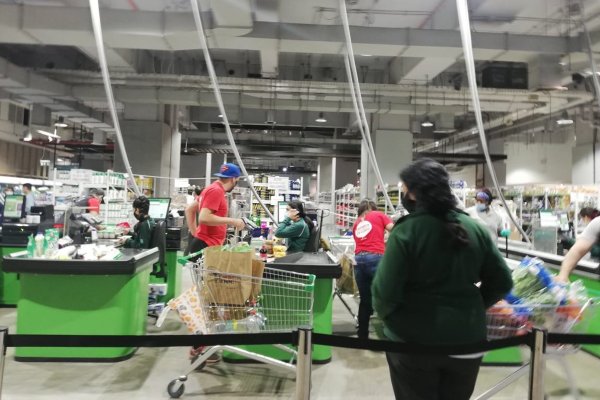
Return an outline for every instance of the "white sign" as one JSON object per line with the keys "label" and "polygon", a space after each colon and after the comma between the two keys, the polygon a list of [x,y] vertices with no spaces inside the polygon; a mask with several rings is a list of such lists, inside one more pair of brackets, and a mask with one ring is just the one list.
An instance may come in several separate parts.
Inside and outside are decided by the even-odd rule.
{"label": "white sign", "polygon": [[268,180],[268,188],[272,189],[285,191],[289,190],[289,178],[287,177],[269,177]]}
{"label": "white sign", "polygon": [[177,180],[176,178],[174,184],[175,188],[182,188],[189,187],[189,179],[182,178],[178,178]]}

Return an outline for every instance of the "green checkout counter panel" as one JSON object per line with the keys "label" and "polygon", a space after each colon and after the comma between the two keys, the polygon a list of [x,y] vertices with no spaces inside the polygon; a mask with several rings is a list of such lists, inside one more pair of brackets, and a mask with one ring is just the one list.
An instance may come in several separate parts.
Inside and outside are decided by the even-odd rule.
{"label": "green checkout counter panel", "polygon": [[[3,268],[5,272],[20,274],[21,292],[17,307],[17,334],[80,335],[145,335],[146,328],[149,276],[153,266],[158,260],[158,249],[121,249],[122,255],[114,260],[102,261],[28,259],[25,252],[16,253],[3,257]],[[19,361],[118,361],[126,359],[134,354],[135,348],[112,348],[17,347],[15,351],[15,359]]]}
{"label": "green checkout counter panel", "polygon": [[5,272],[3,264],[3,258],[12,254],[24,251],[27,245],[8,244],[0,242],[0,307],[16,307],[20,294],[20,275],[16,273]]}
{"label": "green checkout counter panel", "polygon": [[[509,241],[507,249],[505,242],[500,241],[498,247],[502,254],[508,253],[508,258],[517,261],[522,260],[525,256],[536,257],[544,261],[544,265],[557,274],[564,257],[548,253],[528,249],[526,243]],[[578,263],[576,268],[572,273],[570,277],[571,281],[577,280],[581,280],[587,289],[590,297],[600,297],[600,271],[598,261],[583,260]],[[521,353],[518,347],[491,351],[485,355],[483,362],[488,365],[513,365],[522,363]],[[600,313],[596,313],[590,323],[586,332],[594,334],[600,334]],[[586,345],[581,347],[589,353],[600,358],[600,346],[596,345]]]}
{"label": "green checkout counter panel", "polygon": [[[313,311],[313,329],[314,333],[332,334],[333,286],[333,279],[339,278],[342,273],[341,267],[338,261],[327,253],[296,253],[285,256],[267,264],[268,268],[274,268],[297,273],[312,274],[316,276],[315,285]],[[272,346],[255,345],[257,346],[238,346],[244,349],[261,354],[284,361],[289,361],[291,355]],[[313,345],[313,363],[328,363],[332,356],[331,346]],[[234,362],[241,362],[248,360],[233,353],[225,352],[223,356],[225,361]]]}

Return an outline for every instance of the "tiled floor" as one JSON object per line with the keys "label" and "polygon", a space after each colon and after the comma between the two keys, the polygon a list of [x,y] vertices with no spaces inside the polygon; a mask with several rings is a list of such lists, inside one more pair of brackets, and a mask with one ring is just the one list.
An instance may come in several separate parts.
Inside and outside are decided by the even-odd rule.
{"label": "tiled floor", "polygon": [[[27,363],[14,361],[12,348],[8,350],[4,374],[3,399],[14,400],[96,400],[103,399],[126,400],[168,399],[166,388],[168,382],[182,373],[187,365],[187,349],[181,348],[158,349],[145,348],[140,350],[129,360],[117,363]],[[333,349],[333,362],[313,367],[312,399],[393,399],[384,353],[343,349]],[[293,399],[295,385],[294,376],[280,369],[260,364],[229,364],[222,362],[190,375],[183,398],[240,399],[244,398],[267,399],[280,398]],[[582,399],[600,399],[600,385],[597,377],[600,370],[600,360],[580,352],[567,358],[583,393]],[[546,386],[549,399],[570,399],[564,374],[555,363],[549,362],[546,375]],[[475,395],[480,394],[516,369],[507,367],[483,367],[479,376]],[[339,334],[350,335],[353,331],[353,321],[337,298],[334,302],[334,331]],[[527,398],[527,378],[524,377],[492,398],[502,400],[521,400]],[[16,309],[0,309],[0,324],[15,327]],[[162,328],[161,333],[182,333],[181,325],[173,315]],[[349,302],[353,308],[357,304],[352,297]],[[150,332],[157,332],[157,328],[149,327]]]}

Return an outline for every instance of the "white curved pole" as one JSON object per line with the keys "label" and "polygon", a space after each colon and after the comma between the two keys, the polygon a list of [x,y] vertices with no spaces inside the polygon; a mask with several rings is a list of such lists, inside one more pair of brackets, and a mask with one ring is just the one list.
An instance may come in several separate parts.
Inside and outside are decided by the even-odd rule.
{"label": "white curved pole", "polygon": [[345,0],[339,0],[340,15],[342,20],[346,42],[346,48],[347,54],[344,55],[347,75],[349,84],[351,88],[351,93],[354,107],[359,121],[364,128],[360,130],[363,139],[367,145],[369,153],[369,158],[379,184],[382,189],[386,203],[391,210],[395,211],[396,209],[391,200],[385,187],[377,162],[371,139],[370,128],[366,116],[362,99],[352,44],[346,7]]}
{"label": "white curved pole", "polygon": [[98,54],[99,63],[101,70],[103,82],[116,136],[119,149],[126,170],[130,178],[136,197],[141,195],[139,188],[135,181],[133,173],[130,165],[122,135],[117,112],[108,69],[104,48],[102,29],[101,25],[99,5],[98,0],[89,0],[93,30]]}
{"label": "white curved pole", "polygon": [[522,227],[517,221],[510,210],[502,192],[489,153],[483,123],[481,107],[478,94],[473,53],[467,0],[456,0],[460,30],[461,34],[465,63],[474,110],[481,143],[487,166],[498,195],[510,218],[528,244],[532,244]]}
{"label": "white curved pole", "polygon": [[[243,163],[234,139],[229,123],[227,115],[222,98],[218,80],[214,68],[210,54],[200,14],[199,6],[197,0],[191,0],[193,14],[197,30],[198,37],[200,41],[210,79],[213,86],[213,90],[218,107],[221,114],[226,131],[228,140],[238,164],[244,176],[248,177],[247,171]],[[251,181],[249,186],[254,195],[275,226],[278,226],[278,223],[262,199],[258,194]]]}

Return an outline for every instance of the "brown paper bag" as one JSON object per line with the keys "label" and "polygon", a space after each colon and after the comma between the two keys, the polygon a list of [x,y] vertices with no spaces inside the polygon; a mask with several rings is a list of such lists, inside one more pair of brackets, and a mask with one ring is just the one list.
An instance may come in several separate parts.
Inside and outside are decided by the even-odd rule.
{"label": "brown paper bag", "polygon": [[233,252],[230,250],[223,250],[222,246],[213,246],[204,249],[204,264],[207,269],[218,271],[218,274],[208,272],[204,278],[210,294],[210,301],[217,304],[232,305],[242,305],[251,297],[253,286],[252,282],[253,262],[253,254],[251,251],[245,252]]}
{"label": "brown paper bag", "polygon": [[251,297],[255,299],[257,298],[261,291],[262,278],[265,266],[265,264],[262,260],[254,259],[252,261],[252,276],[254,277],[252,286],[252,290]]}

